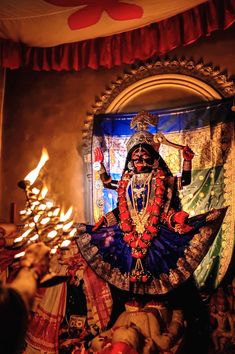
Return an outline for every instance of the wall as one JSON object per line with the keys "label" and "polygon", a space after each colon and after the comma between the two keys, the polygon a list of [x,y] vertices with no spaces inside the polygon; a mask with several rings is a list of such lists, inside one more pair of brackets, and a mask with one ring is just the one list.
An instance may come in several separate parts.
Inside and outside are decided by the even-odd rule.
{"label": "wall", "polygon": [[[25,176],[29,171],[35,167],[40,157],[42,146],[47,147],[50,157],[46,168],[45,177],[52,197],[60,204],[64,204],[67,209],[72,204],[75,208],[76,220],[85,222],[84,209],[84,202],[87,196],[83,186],[83,158],[81,150],[81,141],[83,122],[87,112],[95,100],[109,83],[122,73],[125,67],[120,67],[108,70],[103,69],[98,71],[86,70],[79,72],[33,72],[26,70],[14,70],[7,73],[5,102],[4,107],[3,148],[3,199],[1,205],[1,217],[9,220],[9,207],[11,202],[16,202],[18,211],[24,205],[24,194],[17,186],[17,182]],[[222,33],[215,33],[209,38],[201,39],[196,43],[186,47],[179,48],[169,53],[170,57],[179,56],[192,57],[196,62],[203,58],[204,63],[212,63],[214,67],[219,66],[221,70],[227,69],[229,75],[235,74],[235,26]],[[153,97],[155,107],[161,107],[160,97]]]}
{"label": "wall", "polygon": [[[2,139],[3,131],[2,133],[3,127],[3,107],[4,99],[5,81],[5,69],[0,69],[0,205],[4,204],[3,203],[2,178],[2,169],[3,165],[2,152]],[[0,214],[0,221],[1,219],[1,212]]]}

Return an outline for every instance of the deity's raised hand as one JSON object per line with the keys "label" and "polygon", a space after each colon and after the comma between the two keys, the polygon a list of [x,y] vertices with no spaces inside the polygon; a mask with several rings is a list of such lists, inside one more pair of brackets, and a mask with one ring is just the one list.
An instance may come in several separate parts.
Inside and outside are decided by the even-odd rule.
{"label": "deity's raised hand", "polygon": [[100,171],[102,167],[104,158],[104,157],[103,153],[101,149],[102,148],[96,147],[94,151],[94,157],[93,170],[98,171]]}
{"label": "deity's raised hand", "polygon": [[101,148],[97,147],[96,147],[94,151],[94,162],[98,162],[102,163],[104,160],[104,156],[102,151]]}
{"label": "deity's raised hand", "polygon": [[183,149],[183,158],[188,161],[191,161],[193,158],[195,154],[189,147],[187,144]]}

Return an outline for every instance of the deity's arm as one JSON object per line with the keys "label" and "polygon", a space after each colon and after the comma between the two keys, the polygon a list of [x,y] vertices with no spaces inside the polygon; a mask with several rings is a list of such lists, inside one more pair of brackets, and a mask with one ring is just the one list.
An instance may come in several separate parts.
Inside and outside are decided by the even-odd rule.
{"label": "deity's arm", "polygon": [[192,160],[194,156],[194,152],[187,146],[185,146],[183,150],[183,155],[184,161],[183,159],[182,176],[180,177],[181,179],[181,187],[189,185],[191,182],[192,163]]}
{"label": "deity's arm", "polygon": [[191,182],[192,166],[192,161],[186,160],[184,160],[183,163],[182,176],[178,178],[181,178],[181,187],[189,185]]}
{"label": "deity's arm", "polygon": [[118,185],[118,181],[112,179],[112,177],[107,172],[105,167],[103,163],[100,163],[101,167],[99,171],[101,181],[102,181],[104,187],[109,189],[116,190]]}
{"label": "deity's arm", "polygon": [[102,227],[107,227],[117,225],[119,222],[119,210],[117,206],[116,208],[102,216],[98,221],[93,227],[92,230],[94,232],[101,228]]}
{"label": "deity's arm", "polygon": [[119,210],[117,206],[116,208],[106,214],[105,214],[106,226],[113,226],[118,224],[119,222]]}
{"label": "deity's arm", "polygon": [[116,190],[117,188],[118,181],[112,180],[112,177],[108,174],[103,162],[104,160],[104,156],[102,151],[101,148],[97,147],[94,151],[94,162],[93,166],[94,170],[98,172],[100,174],[100,178],[102,182],[104,187],[107,188]]}

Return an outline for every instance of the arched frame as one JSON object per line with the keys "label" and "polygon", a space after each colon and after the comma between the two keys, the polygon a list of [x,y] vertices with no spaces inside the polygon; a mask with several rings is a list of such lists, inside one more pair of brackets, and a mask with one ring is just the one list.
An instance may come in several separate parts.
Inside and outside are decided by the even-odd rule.
{"label": "arched frame", "polygon": [[[233,80],[229,79],[227,75],[211,65],[206,65],[202,62],[196,63],[192,60],[183,59],[166,59],[158,60],[144,63],[132,68],[114,81],[110,85],[97,99],[87,116],[84,122],[83,139],[83,148],[86,164],[85,168],[86,174],[85,184],[88,195],[86,209],[86,217],[89,223],[93,221],[92,207],[91,160],[91,151],[92,129],[93,118],[95,114],[137,111],[145,109],[150,109],[176,107],[188,104],[211,101],[233,96],[235,92],[235,86]],[[228,259],[231,260],[233,249],[233,236],[228,237],[223,243],[221,258],[225,261],[221,262],[217,281],[220,282],[226,273],[228,266]],[[229,197],[228,204],[235,206],[234,194],[227,190],[226,193]]]}

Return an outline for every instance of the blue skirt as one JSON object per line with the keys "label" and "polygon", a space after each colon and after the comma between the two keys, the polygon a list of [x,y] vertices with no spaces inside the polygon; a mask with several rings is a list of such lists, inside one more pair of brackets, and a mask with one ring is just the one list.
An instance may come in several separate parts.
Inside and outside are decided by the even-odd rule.
{"label": "blue skirt", "polygon": [[92,232],[92,226],[86,226],[86,231],[78,237],[77,242],[79,248],[83,256],[95,272],[102,278],[111,284],[123,290],[141,294],[165,294],[173,289],[188,279],[203,259],[217,234],[227,209],[220,209],[189,219],[189,223],[193,228],[190,232],[183,234],[176,233],[164,225],[159,225],[159,230],[157,236],[153,239],[151,244],[145,257],[141,259],[144,270],[151,275],[149,281],[145,283],[141,282],[132,283],[129,276],[136,263],[136,259],[132,257],[131,248],[123,239],[123,234],[118,225],[111,227],[102,227],[97,232]]}

